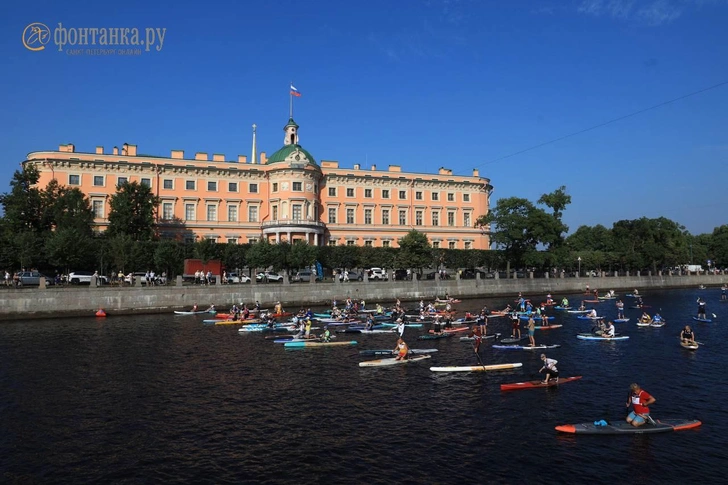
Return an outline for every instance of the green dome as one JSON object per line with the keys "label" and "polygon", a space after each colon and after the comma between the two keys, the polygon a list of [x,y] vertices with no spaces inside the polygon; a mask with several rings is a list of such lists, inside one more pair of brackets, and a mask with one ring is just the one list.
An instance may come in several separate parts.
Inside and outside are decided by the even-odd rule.
{"label": "green dome", "polygon": [[283,147],[267,158],[266,164],[270,164],[288,161],[295,163],[309,163],[315,165],[317,165],[315,160],[309,152],[297,144],[291,144]]}

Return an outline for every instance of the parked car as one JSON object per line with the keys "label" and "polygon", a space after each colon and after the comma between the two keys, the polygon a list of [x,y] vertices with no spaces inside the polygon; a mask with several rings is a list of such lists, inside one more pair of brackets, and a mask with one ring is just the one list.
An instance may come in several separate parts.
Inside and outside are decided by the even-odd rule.
{"label": "parked car", "polygon": [[[368,270],[368,280],[388,280],[388,274],[383,268],[373,267]],[[351,274],[350,277],[351,280]]]}
{"label": "parked car", "polygon": [[[310,270],[301,270],[295,275],[291,277],[291,282],[310,282],[312,273]],[[315,278],[316,281],[320,281],[323,279],[322,276],[317,274]]]}
{"label": "parked car", "polygon": [[408,274],[406,269],[398,269],[394,271],[394,279],[397,280],[405,280],[409,279]]}
{"label": "parked car", "polygon": [[[348,270],[348,275],[349,281],[363,281],[363,273],[351,270]],[[346,270],[337,270],[339,281],[343,281],[344,279],[344,271]]]}
{"label": "parked car", "polygon": [[[90,284],[93,277],[95,273],[90,271],[77,271],[69,273],[68,278],[68,282],[75,285],[82,284]],[[98,279],[101,284],[108,284],[108,277],[96,274]]]}
{"label": "parked car", "polygon": [[256,282],[282,282],[284,277],[276,273],[269,272],[261,272],[256,275]]}
{"label": "parked car", "polygon": [[476,279],[478,273],[480,274],[480,278],[483,279],[487,278],[487,276],[486,272],[480,270],[466,269],[462,271],[460,278],[463,279]]}
{"label": "parked car", "polygon": [[[436,272],[433,271],[425,275],[426,279],[430,280],[434,280]],[[449,279],[452,277],[446,272],[440,272],[440,279]]]}
{"label": "parked car", "polygon": [[19,283],[23,286],[36,286],[40,285],[40,278],[45,276],[47,285],[51,285],[55,284],[54,279],[44,275],[37,271],[26,271],[24,272],[18,272],[18,279]]}
{"label": "parked car", "polygon": [[232,272],[227,274],[227,283],[231,284],[244,283],[248,283],[251,281],[250,277],[244,274],[240,274],[236,272]]}

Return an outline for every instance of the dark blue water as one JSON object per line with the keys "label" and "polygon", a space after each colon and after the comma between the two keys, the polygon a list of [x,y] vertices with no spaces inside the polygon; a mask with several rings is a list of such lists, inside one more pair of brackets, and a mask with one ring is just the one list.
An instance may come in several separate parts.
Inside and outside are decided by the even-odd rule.
{"label": "dark blue water", "polygon": [[[588,342],[574,337],[592,325],[555,311],[562,329],[536,332],[537,342],[562,344],[547,354],[559,360],[560,375],[584,375],[583,379],[560,388],[500,392],[499,384],[536,378],[541,364],[538,353],[493,350],[489,344],[480,349],[484,363],[523,362],[521,370],[488,373],[444,374],[430,372],[429,366],[478,364],[471,345],[455,339],[417,342],[421,330],[407,329],[405,336],[412,347],[438,347],[431,360],[388,368],[358,368],[360,349],[394,347],[392,335],[338,336],[359,340],[359,347],[289,350],[265,340],[261,334],[240,334],[234,326],[205,326],[198,317],[153,316],[8,322],[0,325],[0,468],[4,483],[567,483],[725,483],[727,424],[724,345],[728,320],[728,304],[720,304],[718,289],[647,292],[644,300],[669,320],[666,328],[636,328],[637,310],[626,310],[633,321],[616,327],[631,339],[620,342]],[[651,408],[654,418],[697,418],[704,422],[700,429],[649,436],[562,436],[553,429],[557,424],[623,419],[629,383],[637,382],[658,400]],[[705,344],[694,353],[681,348],[676,337],[685,323],[695,324],[697,339]],[[708,300],[708,312],[719,316],[713,324],[692,322],[698,295]],[[474,311],[487,302],[492,308],[506,304],[501,300],[467,300],[457,308]],[[492,322],[492,331],[511,333],[504,318]],[[598,305],[600,314],[616,315],[612,301]]]}

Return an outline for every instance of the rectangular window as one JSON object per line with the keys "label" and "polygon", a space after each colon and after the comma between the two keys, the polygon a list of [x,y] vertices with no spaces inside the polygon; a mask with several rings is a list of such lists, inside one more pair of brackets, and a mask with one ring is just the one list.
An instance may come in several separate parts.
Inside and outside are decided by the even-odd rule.
{"label": "rectangular window", "polygon": [[328,190],[328,195],[331,197],[335,197],[336,195],[336,188],[334,187],[329,187]]}
{"label": "rectangular window", "polygon": [[272,207],[272,219],[274,220],[278,220],[278,207],[279,206],[275,205],[273,206]]}
{"label": "rectangular window", "polygon": [[423,225],[423,211],[419,210],[418,209],[415,213],[416,217],[415,225],[419,226]]}
{"label": "rectangular window", "polygon": [[383,209],[382,212],[382,224],[385,225],[389,225],[390,223],[390,210],[388,209]]}
{"label": "rectangular window", "polygon": [[390,242],[389,240],[386,240],[382,241],[382,247],[390,247]]}
{"label": "rectangular window", "polygon": [[439,224],[439,213],[437,212],[433,212],[432,215],[432,226],[438,226]]}
{"label": "rectangular window", "polygon": [[228,244],[237,244],[237,239],[235,238],[228,238],[227,241]]}
{"label": "rectangular window", "polygon": [[464,219],[464,226],[466,227],[470,227],[471,225],[471,218],[470,213],[464,213],[463,217]]}
{"label": "rectangular window", "polygon": [[456,243],[454,241],[450,241],[448,244],[449,249],[455,249],[456,247]]}
{"label": "rectangular window", "polygon": [[355,241],[353,240],[347,240],[347,246],[353,246],[355,245]]}
{"label": "rectangular window", "polygon": [[295,191],[302,191],[302,182],[293,182],[292,185],[292,190]]}
{"label": "rectangular window", "polygon": [[332,239],[331,240],[330,238],[328,246],[329,245],[330,246],[336,246],[336,240]]}
{"label": "rectangular window", "polygon": [[217,242],[217,236],[207,235],[203,237],[205,238],[203,239],[209,240],[215,242]]}
{"label": "rectangular window", "polygon": [[237,193],[238,191],[238,186],[237,182],[229,182],[228,185],[228,191],[230,192]]}
{"label": "rectangular window", "polygon": [[80,175],[69,175],[69,185],[80,185]]}
{"label": "rectangular window", "polygon": [[454,193],[448,193],[447,196],[447,201],[452,202],[456,199],[455,198]]}
{"label": "rectangular window", "polygon": [[354,224],[354,209],[352,208],[347,208],[346,211],[347,224]]}
{"label": "rectangular window", "polygon": [[173,216],[173,204],[170,202],[164,202],[163,205],[162,215],[162,219],[167,221],[172,220]]}
{"label": "rectangular window", "polygon": [[336,208],[329,208],[328,211],[328,223],[333,224],[337,223],[336,222]]}
{"label": "rectangular window", "polygon": [[302,205],[300,204],[293,204],[292,207],[292,218],[295,222],[302,219]]}
{"label": "rectangular window", "polygon": [[228,205],[228,221],[231,222],[237,222],[238,218],[238,210],[237,206],[232,205]]}
{"label": "rectangular window", "polygon": [[415,196],[416,200],[422,200],[423,198],[423,193],[421,191],[417,191],[416,193],[415,191]]}
{"label": "rectangular window", "polygon": [[272,185],[272,191],[274,192],[278,192],[278,183],[276,182],[275,181]]}
{"label": "rectangular window", "polygon": [[252,193],[258,193],[258,184],[256,183],[250,183],[249,186],[249,192]]}
{"label": "rectangular window", "polygon": [[173,180],[171,179],[164,179],[163,182],[163,188],[167,190],[172,190],[173,188]]}
{"label": "rectangular window", "polygon": [[256,237],[249,237],[248,239],[248,243],[253,244],[257,243],[258,242],[258,238]]}
{"label": "rectangular window", "polygon": [[258,207],[256,206],[249,206],[248,209],[248,218],[249,222],[258,222]]}
{"label": "rectangular window", "polygon": [[434,241],[432,244],[432,247],[436,249],[440,247],[440,245],[438,241]]}
{"label": "rectangular window", "polygon": [[367,198],[372,198],[372,189],[365,189],[364,192],[364,197]]}
{"label": "rectangular window", "polygon": [[387,189],[383,189],[382,192],[382,198],[385,199],[389,199],[390,197],[390,191]]}
{"label": "rectangular window", "polygon": [[140,183],[142,186],[151,187],[151,179],[147,178],[141,178]]}
{"label": "rectangular window", "polygon": [[97,218],[103,218],[104,214],[103,213],[103,201],[98,200],[94,200],[93,203],[93,209],[94,217]]}
{"label": "rectangular window", "polygon": [[190,220],[195,220],[195,204],[186,204],[185,207],[185,220],[192,221]]}
{"label": "rectangular window", "polygon": [[347,188],[346,191],[346,196],[349,197],[354,197],[354,188]]}
{"label": "rectangular window", "polygon": [[439,199],[439,193],[437,192],[432,192],[431,197],[432,195],[432,201],[438,201]]}
{"label": "rectangular window", "polygon": [[455,224],[455,212],[449,211],[448,210],[447,216],[447,220],[448,226],[454,226]]}
{"label": "rectangular window", "polygon": [[188,190],[195,190],[196,185],[194,180],[186,180],[185,183],[185,189]]}
{"label": "rectangular window", "polygon": [[117,177],[117,187],[121,186],[128,182],[128,181],[127,177]]}
{"label": "rectangular window", "polygon": [[463,201],[466,202],[470,202],[470,194],[463,194]]}
{"label": "rectangular window", "polygon": [[93,181],[93,185],[96,186],[103,186],[104,184],[104,177],[102,176],[94,176]]}
{"label": "rectangular window", "polygon": [[372,224],[372,209],[365,209],[364,212],[364,223],[367,224]]}
{"label": "rectangular window", "polygon": [[217,210],[216,212],[217,207],[214,205],[208,205],[206,209],[207,209],[207,221],[216,221],[217,219]]}
{"label": "rectangular window", "polygon": [[407,225],[406,212],[405,210],[400,210],[399,213],[399,225]]}
{"label": "rectangular window", "polygon": [[216,192],[217,190],[217,182],[213,181],[208,181],[207,184],[207,190],[212,192]]}
{"label": "rectangular window", "polygon": [[369,240],[366,240],[364,245],[367,247],[372,247],[373,245],[373,241]]}
{"label": "rectangular window", "polygon": [[399,193],[399,199],[401,200],[405,200],[406,198],[406,191],[402,190],[400,190]]}
{"label": "rectangular window", "polygon": [[472,249],[472,243],[470,241],[466,241],[465,243],[464,241],[464,249],[468,250]]}

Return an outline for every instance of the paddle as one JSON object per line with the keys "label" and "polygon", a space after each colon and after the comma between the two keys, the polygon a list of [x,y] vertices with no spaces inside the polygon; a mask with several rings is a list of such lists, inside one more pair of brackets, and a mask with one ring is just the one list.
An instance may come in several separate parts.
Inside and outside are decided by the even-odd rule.
{"label": "paddle", "polygon": [[486,371],[486,368],[478,352],[477,352],[475,344],[473,344],[473,349],[478,361],[483,368],[484,371]]}

